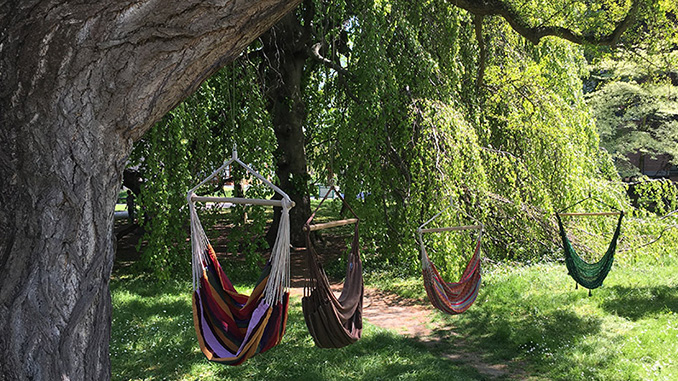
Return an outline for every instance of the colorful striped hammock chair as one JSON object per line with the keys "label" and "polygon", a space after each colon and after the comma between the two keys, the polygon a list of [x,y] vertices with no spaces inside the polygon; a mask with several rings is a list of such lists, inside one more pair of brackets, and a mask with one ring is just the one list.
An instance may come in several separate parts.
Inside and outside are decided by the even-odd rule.
{"label": "colorful striped hammock chair", "polygon": [[[589,296],[591,296],[591,290],[600,287],[611,269],[614,261],[614,256],[620,232],[624,212],[616,209],[590,196],[556,213],[557,220],[565,254],[565,261],[568,273],[576,282],[575,286],[581,285],[589,290]],[[567,236],[561,217],[570,216],[611,216],[614,215],[619,215],[617,225],[611,241],[606,252],[601,259],[594,263],[587,262],[578,255]],[[565,213],[565,211],[589,199],[591,199],[615,210],[614,212],[569,213]]]}
{"label": "colorful striped hammock chair", "polygon": [[[417,231],[421,250],[422,274],[427,295],[432,305],[442,311],[449,314],[460,314],[466,311],[476,299],[481,281],[481,273],[480,252],[483,224],[424,229],[426,225],[442,214],[449,206],[420,226]],[[446,282],[439,273],[437,269],[428,256],[422,234],[432,232],[458,231],[478,229],[478,236],[475,247],[474,253],[467,264],[459,282]]]}
{"label": "colorful striped hammock chair", "polygon": [[[279,343],[285,331],[288,307],[290,235],[289,211],[294,205],[288,195],[238,159],[235,148],[231,158],[199,184],[188,192],[187,197],[190,211],[191,225],[193,279],[193,315],[195,328],[201,350],[209,360],[230,365],[239,365],[256,354],[265,352]],[[265,205],[282,207],[282,214],[275,243],[272,250],[270,258],[250,296],[238,293],[220,266],[215,253],[204,231],[196,211],[195,202],[217,202],[221,203]],[[237,163],[274,190],[282,196],[282,200],[266,200],[220,197],[200,197],[195,194],[195,190],[233,163]]]}
{"label": "colorful striped hammock chair", "polygon": [[[332,185],[318,206],[305,224],[306,242],[309,271],[309,278],[304,288],[304,295],[302,299],[302,307],[305,320],[310,333],[316,345],[321,348],[340,348],[360,340],[362,329],[363,281],[362,274],[362,266],[359,250],[358,219],[355,213]],[[341,294],[338,299],[333,293],[310,236],[312,231],[345,225],[355,224],[353,239],[351,245],[351,250],[347,260],[346,276]],[[355,217],[354,218],[311,225],[318,210],[333,190]]]}

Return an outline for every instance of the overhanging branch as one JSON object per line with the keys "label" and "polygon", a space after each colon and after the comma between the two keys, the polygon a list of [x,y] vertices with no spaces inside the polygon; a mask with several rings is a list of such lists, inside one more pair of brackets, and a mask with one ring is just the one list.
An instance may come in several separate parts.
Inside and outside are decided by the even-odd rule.
{"label": "overhanging branch", "polygon": [[322,45],[321,43],[316,43],[309,49],[307,53],[309,57],[323,65],[335,71],[339,74],[339,83],[343,86],[346,91],[346,95],[359,105],[361,102],[359,98],[355,96],[349,87],[347,79],[353,79],[354,77],[352,73],[338,63],[331,60],[323,56],[320,52]]}
{"label": "overhanging branch", "polygon": [[627,14],[615,27],[610,33],[605,35],[589,34],[580,34],[571,29],[558,26],[530,26],[526,21],[513,7],[509,5],[503,0],[450,0],[450,3],[458,7],[466,10],[476,16],[500,16],[504,18],[515,31],[534,44],[538,44],[543,37],[550,36],[554,36],[562,38],[577,44],[585,44],[613,46],[617,43],[620,37],[630,26],[634,21],[640,5],[640,0],[634,0]]}

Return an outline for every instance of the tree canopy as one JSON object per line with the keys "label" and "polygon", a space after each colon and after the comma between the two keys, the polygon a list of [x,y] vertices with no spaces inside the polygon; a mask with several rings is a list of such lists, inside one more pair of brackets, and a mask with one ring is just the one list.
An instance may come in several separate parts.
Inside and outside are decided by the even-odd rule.
{"label": "tree canopy", "polygon": [[[226,120],[243,109],[270,115],[265,93],[287,81],[269,61],[303,56],[303,67],[294,91],[286,91],[300,96],[289,109],[304,109],[295,128],[303,130],[305,151],[311,176],[294,186],[307,192],[311,184],[336,176],[339,185],[364,217],[363,239],[371,252],[365,263],[373,268],[397,266],[412,270],[417,267],[413,228],[453,199],[458,209],[447,220],[457,223],[469,218],[481,219],[489,229],[490,255],[496,258],[532,258],[551,255],[557,244],[551,218],[553,211],[592,192],[620,206],[626,205],[625,192],[608,154],[599,149],[598,127],[584,96],[582,79],[588,77],[589,62],[621,50],[671,51],[671,45],[651,43],[642,38],[647,32],[668,42],[676,38],[675,24],[671,24],[675,6],[642,1],[586,3],[429,1],[413,4],[403,1],[351,1],[341,2],[307,1],[286,21],[269,32],[271,38],[299,35],[295,43],[262,50],[268,40],[253,43],[235,65],[259,67],[259,72],[237,77],[238,86],[259,83],[262,98],[214,117]],[[247,146],[272,163],[279,159],[277,142]],[[250,123],[276,130],[276,126],[264,117]],[[243,132],[256,130],[244,121],[236,126]],[[261,74],[268,70],[275,74],[272,80]]]}
{"label": "tree canopy", "polygon": [[618,169],[623,176],[639,175],[639,170],[629,164],[628,155],[640,151],[650,156],[668,154],[673,165],[678,165],[678,50],[662,54],[649,54],[645,51],[622,54],[617,59],[607,58],[593,65],[591,78],[588,82],[591,89],[587,97],[594,113],[601,138],[601,145],[609,151],[615,159]]}

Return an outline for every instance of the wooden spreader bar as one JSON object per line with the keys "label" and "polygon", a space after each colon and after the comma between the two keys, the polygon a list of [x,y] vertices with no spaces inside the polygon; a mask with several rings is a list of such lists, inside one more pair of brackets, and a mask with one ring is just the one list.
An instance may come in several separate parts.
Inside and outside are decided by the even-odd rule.
{"label": "wooden spreader bar", "polygon": [[573,212],[571,213],[559,213],[560,216],[610,216],[619,215],[622,213],[618,212]]}
{"label": "wooden spreader bar", "polygon": [[313,231],[321,230],[334,227],[342,226],[358,222],[358,218],[350,218],[348,219],[340,220],[323,223],[315,224],[307,226],[309,227],[304,226],[304,230]]}
{"label": "wooden spreader bar", "polygon": [[456,226],[448,227],[434,228],[420,229],[421,233],[437,232],[452,231],[458,231],[476,229],[481,229],[483,225],[466,225],[462,226]]}
{"label": "wooden spreader bar", "polygon": [[[194,195],[191,197],[191,201],[198,202],[230,203],[232,204],[249,205],[260,205],[267,206],[282,207],[282,200],[256,199],[241,198],[227,197],[214,197],[198,196]],[[294,202],[292,202],[292,206],[294,206]]]}

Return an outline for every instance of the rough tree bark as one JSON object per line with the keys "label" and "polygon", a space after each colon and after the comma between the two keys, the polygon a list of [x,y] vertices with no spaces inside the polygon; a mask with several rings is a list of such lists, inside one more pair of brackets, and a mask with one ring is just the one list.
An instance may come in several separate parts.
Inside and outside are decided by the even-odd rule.
{"label": "rough tree bark", "polygon": [[111,378],[108,354],[111,314],[108,284],[113,261],[112,238],[113,212],[124,166],[133,141],[221,66],[235,58],[247,45],[298,4],[300,0],[162,1],[117,0],[104,2],[23,0],[0,1],[0,378],[10,380],[105,380]]}
{"label": "rough tree bark", "polygon": [[[291,243],[296,246],[305,246],[305,238],[302,228],[311,213],[309,193],[307,188],[309,179],[305,151],[305,138],[303,128],[307,116],[305,103],[302,97],[302,80],[304,76],[311,38],[309,22],[303,27],[295,14],[291,13],[282,19],[272,28],[262,36],[263,48],[262,73],[262,85],[268,111],[271,116],[278,147],[275,152],[276,171],[281,187],[297,205],[290,211]],[[273,223],[267,235],[267,242],[274,242],[281,211],[276,210]]]}

